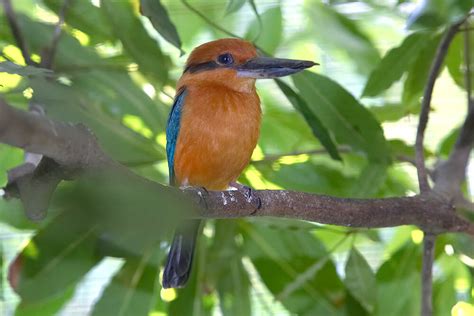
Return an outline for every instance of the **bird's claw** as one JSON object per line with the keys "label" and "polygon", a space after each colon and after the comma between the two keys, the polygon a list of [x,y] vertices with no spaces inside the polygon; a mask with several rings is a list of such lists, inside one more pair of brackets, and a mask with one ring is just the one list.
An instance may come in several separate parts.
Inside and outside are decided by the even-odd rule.
{"label": "bird's claw", "polygon": [[204,187],[198,187],[196,188],[195,188],[198,194],[199,198],[199,205],[204,208],[206,209],[208,208],[207,199],[208,195],[209,197],[209,191]]}
{"label": "bird's claw", "polygon": [[231,183],[231,187],[243,192],[244,197],[245,197],[247,202],[252,204],[256,206],[255,207],[254,211],[249,215],[254,215],[262,206],[262,202],[260,197],[259,197],[255,194],[253,189],[247,186],[237,183]]}

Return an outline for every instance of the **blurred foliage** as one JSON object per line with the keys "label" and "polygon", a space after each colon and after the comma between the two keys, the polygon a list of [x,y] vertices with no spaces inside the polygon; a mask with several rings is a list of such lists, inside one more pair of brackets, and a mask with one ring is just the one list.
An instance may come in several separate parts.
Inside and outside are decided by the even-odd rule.
{"label": "blurred foliage", "polygon": [[[202,42],[228,36],[224,29],[252,41],[266,54],[319,61],[320,67],[283,80],[258,83],[264,114],[261,137],[251,164],[239,180],[255,188],[283,188],[338,196],[369,198],[408,195],[416,191],[413,168],[404,162],[414,158],[412,142],[401,134],[388,138],[389,130],[416,115],[438,43],[446,27],[464,17],[473,5],[472,0],[378,1],[309,0],[287,1],[222,0],[218,1],[124,0],[71,0],[52,71],[26,65],[0,8],[0,93],[10,104],[26,110],[31,101],[42,106],[49,117],[62,121],[83,123],[92,129],[106,152],[144,177],[166,184],[167,172],[164,145],[164,127],[184,60],[180,56]],[[186,289],[161,291],[160,275],[173,223],[178,219],[177,211],[184,208],[161,186],[153,199],[143,200],[147,191],[133,178],[96,177],[77,183],[63,183],[54,198],[47,220],[38,224],[27,221],[18,201],[0,201],[0,221],[12,229],[34,233],[12,265],[18,269],[16,315],[51,315],[64,308],[81,286],[81,280],[106,257],[121,257],[124,261],[90,309],[93,315],[210,315],[219,310],[225,315],[416,315],[420,304],[421,231],[410,227],[375,230],[356,230],[281,219],[247,219],[208,222],[199,243],[192,277]],[[435,316],[473,310],[474,241],[464,235],[447,235],[439,238],[435,265],[434,300]],[[48,46],[64,0],[12,0],[24,38],[37,63],[44,48]],[[459,32],[449,50],[443,76],[449,76],[461,90],[465,88],[464,32]],[[425,148],[428,159],[446,158],[454,144],[458,125],[441,130],[437,148]],[[0,186],[6,182],[6,171],[22,163],[22,151],[0,144]],[[474,64],[474,31],[469,32],[471,60]],[[1,292],[2,306],[12,305]],[[472,18],[464,28],[473,28]]]}

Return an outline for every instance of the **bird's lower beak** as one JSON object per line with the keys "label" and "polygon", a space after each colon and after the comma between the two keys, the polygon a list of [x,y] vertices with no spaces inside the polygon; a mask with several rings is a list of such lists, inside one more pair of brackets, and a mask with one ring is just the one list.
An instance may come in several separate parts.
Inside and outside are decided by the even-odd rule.
{"label": "bird's lower beak", "polygon": [[244,77],[260,79],[281,77],[293,74],[318,64],[311,61],[300,60],[284,59],[264,57],[256,57],[236,67],[237,72],[239,77]]}

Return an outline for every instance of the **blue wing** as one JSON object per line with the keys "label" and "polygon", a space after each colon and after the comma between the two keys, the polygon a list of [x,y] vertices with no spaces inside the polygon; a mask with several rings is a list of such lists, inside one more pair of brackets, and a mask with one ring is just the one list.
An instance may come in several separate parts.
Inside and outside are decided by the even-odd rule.
{"label": "blue wing", "polygon": [[179,133],[180,128],[181,116],[182,108],[184,104],[185,97],[187,93],[185,89],[180,90],[176,97],[169,116],[167,124],[166,133],[167,142],[166,147],[167,156],[169,171],[169,181],[171,185],[175,185],[174,157],[175,153],[176,145]]}

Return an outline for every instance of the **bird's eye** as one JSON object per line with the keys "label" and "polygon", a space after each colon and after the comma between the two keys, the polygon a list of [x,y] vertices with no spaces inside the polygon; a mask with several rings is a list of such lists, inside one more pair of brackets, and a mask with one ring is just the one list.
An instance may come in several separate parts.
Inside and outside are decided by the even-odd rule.
{"label": "bird's eye", "polygon": [[223,65],[228,65],[233,64],[234,60],[232,55],[229,53],[224,53],[226,54],[219,55],[217,59],[218,63],[222,64]]}

